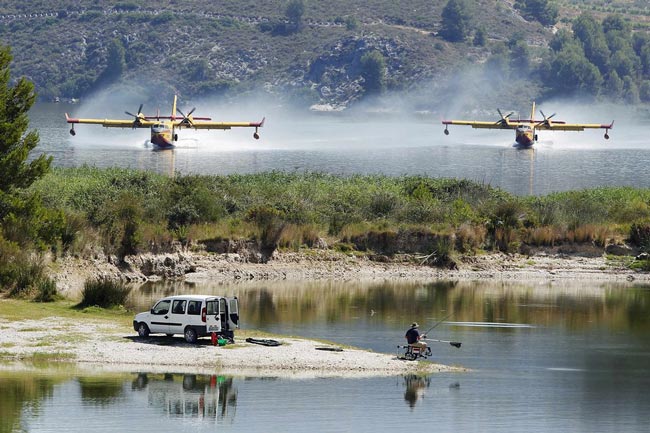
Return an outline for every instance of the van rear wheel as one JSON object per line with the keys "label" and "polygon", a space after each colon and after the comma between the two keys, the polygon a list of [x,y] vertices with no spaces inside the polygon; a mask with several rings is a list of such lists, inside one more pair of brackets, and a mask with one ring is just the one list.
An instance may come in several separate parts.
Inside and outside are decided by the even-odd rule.
{"label": "van rear wheel", "polygon": [[139,336],[142,337],[148,337],[150,333],[150,331],[148,327],[145,322],[140,322],[138,325],[137,331]]}
{"label": "van rear wheel", "polygon": [[185,341],[192,344],[197,342],[197,333],[193,328],[189,327],[186,327],[184,334]]}

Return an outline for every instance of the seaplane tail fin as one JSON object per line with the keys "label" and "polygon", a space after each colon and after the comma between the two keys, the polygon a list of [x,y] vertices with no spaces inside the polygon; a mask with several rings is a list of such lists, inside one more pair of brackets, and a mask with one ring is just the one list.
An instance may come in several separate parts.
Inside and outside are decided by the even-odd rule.
{"label": "seaplane tail fin", "polygon": [[530,115],[531,122],[534,122],[535,114],[535,101],[533,101],[532,104],[531,117]]}

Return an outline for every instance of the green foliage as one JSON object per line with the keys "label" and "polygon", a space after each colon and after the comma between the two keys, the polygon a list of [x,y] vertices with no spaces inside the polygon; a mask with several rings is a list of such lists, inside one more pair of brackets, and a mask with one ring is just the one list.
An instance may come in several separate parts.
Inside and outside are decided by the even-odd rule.
{"label": "green foliage", "polygon": [[471,11],[468,0],[448,0],[448,1],[442,11],[442,26],[440,34],[445,39],[451,42],[459,42],[463,41],[468,37],[470,30],[470,25],[472,18],[472,11]]}
{"label": "green foliage", "polygon": [[361,74],[364,79],[364,87],[366,94],[379,94],[385,90],[386,82],[386,63],[382,54],[377,49],[364,54],[361,58]]}
{"label": "green foliage", "polygon": [[636,222],[631,225],[629,234],[629,238],[630,242],[645,252],[650,252],[650,222]]}
{"label": "green foliage", "polygon": [[305,4],[303,0],[290,0],[286,6],[285,11],[285,15],[289,21],[291,28],[298,32],[302,28],[303,24],[303,17],[305,10]]}
{"label": "green foliage", "polygon": [[278,248],[278,243],[286,226],[283,213],[278,210],[268,206],[261,205],[250,209],[247,213],[246,218],[247,220],[255,223],[258,227],[259,233],[260,250],[262,254],[262,261],[265,262],[269,260],[273,253]]}
{"label": "green foliage", "polygon": [[39,196],[27,192],[28,187],[48,172],[52,158],[44,155],[30,158],[30,152],[38,145],[38,134],[34,131],[27,131],[29,122],[28,113],[36,98],[32,84],[24,78],[18,79],[12,87],[10,77],[10,64],[12,59],[9,48],[0,46],[0,174],[0,234],[22,245],[36,244],[43,248],[56,242],[58,228],[62,225],[60,216],[43,208]]}
{"label": "green foliage", "polygon": [[57,169],[32,187],[34,193],[42,196],[47,206],[65,214],[65,223],[60,233],[62,249],[82,250],[80,243],[95,239],[92,230],[102,232],[105,250],[119,254],[144,250],[148,244],[160,247],[175,237],[184,241],[211,239],[255,239],[265,252],[262,260],[267,260],[278,246],[297,248],[320,237],[344,238],[352,233],[360,236],[366,231],[396,232],[405,227],[425,227],[434,233],[456,233],[456,248],[469,252],[485,247],[514,252],[523,242],[538,245],[588,241],[604,243],[613,234],[603,232],[602,227],[630,227],[634,222],[650,220],[650,190],[629,188],[605,188],[557,193],[542,197],[516,197],[495,188],[468,180],[430,178],[423,176],[392,177],[379,175],[338,176],[320,173],[291,173],[275,172],[222,176],[178,176],[171,178],[131,170],[81,168]]}
{"label": "green foliage", "polygon": [[37,286],[37,292],[34,298],[34,302],[53,302],[59,299],[59,297],[55,281],[47,277],[40,280]]}
{"label": "green foliage", "polygon": [[122,75],[126,68],[125,49],[123,45],[119,39],[114,39],[109,43],[107,64],[104,70],[97,80],[95,86],[100,88],[109,85],[118,80]]}
{"label": "green foliage", "polygon": [[546,26],[551,26],[556,23],[558,15],[558,7],[549,0],[515,0],[515,8],[521,11],[523,17],[529,20],[535,20]]}
{"label": "green foliage", "polygon": [[83,308],[96,306],[103,308],[109,308],[123,305],[125,304],[131,289],[123,284],[119,281],[111,279],[108,277],[103,277],[98,279],[88,280],[84,283],[84,288],[82,292],[82,299],[76,308]]}

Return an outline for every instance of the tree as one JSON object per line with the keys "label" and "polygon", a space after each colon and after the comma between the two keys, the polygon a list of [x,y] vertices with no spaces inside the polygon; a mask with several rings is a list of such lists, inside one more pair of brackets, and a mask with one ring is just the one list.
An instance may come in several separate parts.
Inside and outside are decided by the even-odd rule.
{"label": "tree", "polygon": [[615,70],[613,70],[606,79],[605,84],[605,91],[607,95],[615,100],[619,99],[623,93],[623,88],[624,84],[622,79],[619,76]]}
{"label": "tree", "polygon": [[51,162],[51,157],[41,155],[28,162],[29,153],[36,147],[39,141],[39,137],[36,131],[26,132],[29,125],[28,112],[35,101],[36,97],[33,84],[24,78],[20,78],[12,88],[10,84],[10,63],[12,59],[9,47],[0,46],[0,174],[0,222],[12,211],[18,200],[18,192],[25,189],[48,172]]}
{"label": "tree", "polygon": [[448,0],[442,12],[442,28],[440,33],[443,38],[451,42],[459,42],[465,40],[469,34],[470,30],[471,12],[466,0]]}
{"label": "tree", "polygon": [[579,40],[583,45],[585,55],[590,62],[596,65],[603,74],[608,70],[608,61],[610,53],[602,26],[590,15],[583,14],[575,19],[572,25],[572,29],[574,33],[575,38]]}
{"label": "tree", "polygon": [[528,20],[535,20],[546,26],[551,26],[556,23],[558,14],[558,7],[548,0],[517,0],[514,7],[521,11],[522,16]]}
{"label": "tree", "polygon": [[379,51],[374,50],[364,54],[361,58],[361,74],[364,79],[364,89],[367,94],[372,94],[381,93],[385,88],[385,82],[386,66],[384,57]]}
{"label": "tree", "polygon": [[285,15],[289,21],[292,28],[296,31],[300,31],[303,25],[302,21],[305,10],[305,5],[303,0],[290,0],[285,9]]}
{"label": "tree", "polygon": [[547,77],[547,81],[554,83],[553,92],[561,94],[570,95],[576,93],[580,93],[588,95],[597,95],[603,81],[602,76],[596,66],[589,62],[580,46],[573,44],[569,44],[565,48],[555,55],[551,62],[550,77]]}
{"label": "tree", "polygon": [[126,68],[125,49],[121,41],[117,39],[113,39],[109,45],[108,52],[107,64],[103,72],[98,78],[96,82],[96,86],[102,86],[110,84],[114,82],[120,78]]}
{"label": "tree", "polygon": [[476,29],[473,40],[473,45],[476,46],[485,46],[487,41],[487,32],[485,28],[486,27],[481,26]]}

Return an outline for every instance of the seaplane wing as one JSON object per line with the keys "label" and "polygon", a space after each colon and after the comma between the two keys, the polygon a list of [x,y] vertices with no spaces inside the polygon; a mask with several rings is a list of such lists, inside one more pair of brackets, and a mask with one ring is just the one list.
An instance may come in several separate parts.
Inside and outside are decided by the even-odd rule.
{"label": "seaplane wing", "polygon": [[101,125],[108,128],[150,128],[155,122],[155,121],[140,117],[136,119],[125,119],[121,120],[117,119],[96,119],[90,118],[86,119],[82,118],[70,118],[67,112],[65,115],[67,123],[72,124],[92,124]]}
{"label": "seaplane wing", "polygon": [[458,125],[471,126],[472,128],[487,129],[516,129],[519,123],[509,121],[505,118],[504,121],[491,122],[485,121],[477,121],[455,120],[443,120],[441,124],[448,125]]}
{"label": "seaplane wing", "polygon": [[202,121],[196,118],[188,118],[180,120],[174,122],[174,126],[179,128],[186,128],[211,130],[212,129],[228,130],[232,128],[245,127],[251,127],[258,128],[264,126],[265,118],[258,122],[224,122]]}
{"label": "seaplane wing", "polygon": [[604,129],[608,130],[613,128],[613,122],[610,124],[573,124],[556,121],[552,122],[548,121],[546,122],[542,122],[535,126],[538,129],[545,130],[568,131],[583,131],[586,129]]}

